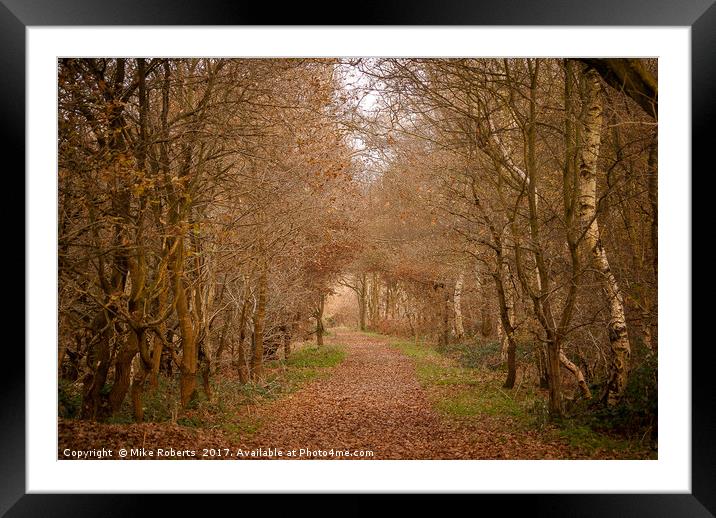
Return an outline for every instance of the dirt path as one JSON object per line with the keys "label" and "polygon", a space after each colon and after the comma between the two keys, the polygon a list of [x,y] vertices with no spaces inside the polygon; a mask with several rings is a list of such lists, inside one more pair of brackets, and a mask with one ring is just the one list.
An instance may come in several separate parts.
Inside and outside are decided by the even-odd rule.
{"label": "dirt path", "polygon": [[444,419],[433,410],[427,395],[417,380],[412,360],[388,344],[385,338],[339,330],[333,342],[346,346],[347,358],[326,378],[317,381],[291,395],[263,407],[259,412],[262,423],[260,431],[241,446],[247,449],[316,450],[371,450],[375,459],[444,459],[565,458],[564,445],[544,443],[541,437],[524,432],[516,433],[504,422],[489,420],[477,425],[452,422]]}

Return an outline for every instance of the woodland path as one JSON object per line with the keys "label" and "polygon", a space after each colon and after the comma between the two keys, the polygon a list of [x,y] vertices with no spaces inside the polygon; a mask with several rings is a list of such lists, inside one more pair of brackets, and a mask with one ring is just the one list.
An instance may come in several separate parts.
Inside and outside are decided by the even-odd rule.
{"label": "woodland path", "polygon": [[268,448],[287,450],[371,450],[374,455],[371,459],[450,459],[563,458],[569,455],[562,444],[549,443],[535,434],[511,429],[509,423],[492,417],[469,423],[454,422],[443,418],[431,408],[429,397],[417,380],[413,360],[388,344],[387,338],[340,330],[330,341],[346,346],[346,358],[328,377],[318,380],[290,395],[260,408],[261,430],[242,446],[247,449]]}

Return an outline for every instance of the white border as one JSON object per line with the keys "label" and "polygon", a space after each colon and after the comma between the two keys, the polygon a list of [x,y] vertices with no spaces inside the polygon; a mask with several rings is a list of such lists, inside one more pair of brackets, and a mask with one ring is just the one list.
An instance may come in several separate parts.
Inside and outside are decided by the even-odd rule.
{"label": "white border", "polygon": [[[28,27],[27,32],[27,267],[27,492],[198,492],[347,490],[366,491],[593,492],[691,492],[690,309],[690,28],[500,28],[496,27],[416,28],[218,28]],[[660,106],[659,189],[660,218],[659,239],[660,378],[659,391],[659,459],[654,461],[414,461],[308,462],[267,461],[246,463],[177,461],[169,462],[56,461],[56,434],[56,227],[56,58],[60,56],[555,56],[659,56],[659,101]]]}

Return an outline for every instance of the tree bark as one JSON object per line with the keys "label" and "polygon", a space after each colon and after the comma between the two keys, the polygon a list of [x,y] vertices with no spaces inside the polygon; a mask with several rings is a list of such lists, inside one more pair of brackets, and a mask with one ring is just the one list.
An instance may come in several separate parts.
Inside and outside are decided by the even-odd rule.
{"label": "tree bark", "polygon": [[142,402],[144,383],[149,372],[140,362],[139,366],[132,381],[131,388],[131,396],[134,418],[136,422],[142,422],[144,419],[144,410]]}
{"label": "tree bark", "polygon": [[463,323],[463,319],[461,302],[462,298],[462,293],[464,281],[464,273],[460,272],[456,281],[453,298],[454,315],[454,324],[456,339],[459,341],[463,339],[465,333]]}
{"label": "tree bark", "polygon": [[578,217],[584,232],[584,243],[591,256],[591,262],[600,274],[608,299],[610,318],[608,325],[608,334],[612,355],[609,378],[606,395],[608,405],[615,405],[620,401],[627,384],[630,353],[631,349],[628,336],[624,308],[623,296],[616,279],[611,270],[605,249],[601,240],[596,211],[596,176],[601,139],[602,111],[599,77],[593,69],[585,72],[583,98],[585,105],[583,125],[583,141],[580,146],[579,159],[579,182]]}
{"label": "tree bark", "polygon": [[449,312],[450,296],[449,292],[444,284],[442,286],[443,291],[442,326],[442,342],[443,346],[448,346],[450,339]]}
{"label": "tree bark", "polygon": [[375,329],[378,323],[379,317],[379,279],[378,275],[375,271],[372,275],[370,286],[370,297],[368,303],[370,324],[373,329]]}
{"label": "tree bark", "polygon": [[123,402],[129,389],[131,381],[131,366],[132,362],[139,351],[139,347],[138,340],[144,340],[144,332],[136,333],[130,330],[130,336],[126,343],[119,350],[115,363],[115,371],[113,383],[108,397],[110,406],[112,413],[116,412],[120,409]]}
{"label": "tree bark", "polygon": [[318,347],[322,347],[324,344],[324,332],[325,330],[323,322],[323,316],[325,304],[325,294],[321,293],[319,297],[317,308],[315,312],[316,324],[316,342]]}
{"label": "tree bark", "polygon": [[[651,235],[652,257],[653,281],[656,287],[658,284],[658,194],[657,190],[658,186],[658,147],[657,136],[655,135],[649,150],[648,167],[648,191],[649,199],[652,211],[651,218]],[[658,314],[658,298],[654,296],[654,302],[649,308],[644,317],[646,321],[644,327],[644,339],[645,343],[650,350],[655,350],[658,345],[658,336],[657,319],[652,316]]]}
{"label": "tree bark", "polygon": [[588,385],[581,370],[572,362],[568,359],[564,353],[560,351],[560,362],[574,375],[577,380],[582,396],[586,399],[591,399],[592,395]]}
{"label": "tree bark", "polygon": [[245,345],[246,329],[246,315],[248,307],[248,293],[245,292],[239,322],[238,354],[237,358],[239,379],[241,384],[245,384],[249,382],[250,376],[249,368],[247,362]]}
{"label": "tree bark", "polygon": [[228,331],[230,325],[233,321],[233,310],[228,310],[225,315],[225,320],[219,335],[219,344],[217,348],[216,355],[216,364],[220,366],[221,358],[226,346],[226,339]]}
{"label": "tree bark", "polygon": [[509,271],[501,252],[497,254],[498,272],[494,274],[495,285],[498,296],[498,301],[500,309],[500,321],[498,324],[502,345],[502,350],[504,354],[503,359],[506,363],[508,371],[506,381],[502,387],[512,389],[516,381],[516,342],[514,336],[514,322],[512,298],[511,281]]}
{"label": "tree bark", "polygon": [[[535,308],[535,313],[546,334],[547,354],[547,366],[549,381],[549,413],[552,418],[559,418],[563,416],[562,385],[560,366],[561,337],[555,328],[551,302],[549,296],[551,289],[551,284],[543,249],[541,244],[539,214],[537,208],[537,192],[536,187],[537,181],[536,144],[536,105],[537,83],[539,64],[537,60],[531,65],[528,59],[531,77],[529,123],[527,129],[527,187],[529,211],[529,226],[531,239],[534,249],[534,257],[537,273],[537,284],[539,293],[533,297],[533,304]],[[518,245],[515,253],[520,250]],[[519,264],[519,258],[515,261]]]}
{"label": "tree bark", "polygon": [[507,363],[508,367],[508,372],[513,372],[515,368],[515,353],[514,328],[514,292],[509,267],[500,256],[500,272],[499,277],[500,285],[497,289],[503,291],[498,298],[500,305],[501,318],[498,327],[501,346],[501,360]]}
{"label": "tree bark", "polygon": [[601,59],[585,58],[580,60],[591,67],[599,73],[606,83],[617,90],[622,91],[643,108],[646,113],[654,119],[658,119],[658,89],[656,79],[646,69],[639,59],[624,59],[620,58],[610,59]]}
{"label": "tree bark", "polygon": [[283,339],[284,360],[288,360],[291,354],[291,343],[292,333],[289,324],[284,325],[282,340]]}
{"label": "tree bark", "polygon": [[367,281],[366,274],[362,274],[361,277],[358,294],[359,314],[359,327],[361,331],[366,331],[366,310],[367,312],[366,289]]}
{"label": "tree bark", "polygon": [[267,265],[264,264],[258,282],[257,307],[254,319],[254,342],[252,362],[252,379],[255,383],[261,381],[264,375],[263,370],[264,334],[264,328],[266,304],[267,278]]}
{"label": "tree bark", "polygon": [[102,412],[103,404],[102,390],[105,384],[110,369],[110,341],[113,323],[106,317],[106,311],[102,311],[96,316],[92,326],[93,330],[93,337],[87,357],[87,362],[90,372],[85,379],[83,385],[83,397],[81,413],[82,418],[96,420]]}
{"label": "tree bark", "polygon": [[184,252],[183,237],[178,237],[174,247],[173,257],[169,269],[172,282],[175,309],[179,326],[182,348],[182,353],[180,367],[180,403],[184,409],[188,406],[195,393],[196,389],[197,359],[198,360],[195,331],[191,318],[183,277],[184,264]]}
{"label": "tree bark", "polygon": [[652,260],[652,265],[655,283],[658,279],[658,186],[658,146],[656,135],[649,149],[648,166],[648,195],[652,211],[651,218],[651,242],[653,251]]}

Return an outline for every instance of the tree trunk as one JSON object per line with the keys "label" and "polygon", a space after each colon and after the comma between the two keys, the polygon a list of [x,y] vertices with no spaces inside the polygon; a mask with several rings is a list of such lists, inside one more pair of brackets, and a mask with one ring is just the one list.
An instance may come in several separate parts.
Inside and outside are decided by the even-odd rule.
{"label": "tree trunk", "polygon": [[483,302],[480,309],[481,317],[481,323],[480,330],[482,337],[486,338],[492,335],[492,317],[490,313],[490,309],[487,304]]}
{"label": "tree trunk", "polygon": [[549,413],[552,418],[558,418],[562,417],[564,412],[562,398],[562,384],[560,368],[560,348],[561,346],[554,336],[548,337],[547,348],[547,367],[549,390]]}
{"label": "tree trunk", "polygon": [[461,303],[462,293],[464,281],[464,273],[460,272],[456,281],[453,299],[454,313],[454,324],[456,339],[459,341],[463,339],[465,333],[464,331],[462,310]]}
{"label": "tree trunk", "polygon": [[239,323],[238,355],[237,359],[239,379],[241,384],[245,384],[249,382],[250,374],[247,362],[245,345],[246,327],[246,314],[248,307],[248,300],[246,292],[243,300]]}
{"label": "tree trunk", "polygon": [[108,397],[110,406],[112,413],[116,412],[120,409],[123,402],[129,389],[131,381],[131,366],[132,362],[139,351],[139,346],[138,341],[144,339],[144,332],[130,332],[129,338],[125,344],[119,350],[115,363],[115,371],[113,383]]}
{"label": "tree trunk", "polygon": [[655,283],[658,279],[658,186],[658,147],[657,136],[655,136],[649,149],[648,166],[648,196],[652,211],[651,218],[651,227],[652,265]]}
{"label": "tree trunk", "polygon": [[225,319],[224,324],[220,332],[219,340],[219,344],[217,348],[216,355],[216,366],[220,365],[221,361],[221,357],[226,346],[226,338],[228,331],[230,325],[233,320],[233,310],[229,310],[225,315]]}
{"label": "tree trunk", "polygon": [[503,292],[498,298],[501,316],[498,326],[498,330],[501,344],[501,360],[508,365],[508,377],[514,379],[515,375],[514,372],[515,368],[514,361],[516,345],[514,338],[514,293],[510,271],[506,263],[501,258],[500,263],[500,288]]}
{"label": "tree trunk", "polygon": [[609,58],[605,59],[583,58],[580,60],[592,67],[601,75],[605,82],[617,90],[624,92],[643,108],[646,113],[654,119],[658,119],[658,87],[656,78],[644,67],[641,60],[637,58]]}
{"label": "tree trunk", "polygon": [[579,155],[579,190],[578,215],[584,232],[584,242],[591,255],[591,262],[600,274],[608,298],[610,317],[608,332],[612,355],[609,380],[606,395],[608,405],[615,405],[620,401],[627,384],[630,353],[631,349],[628,336],[624,308],[623,295],[611,270],[601,238],[597,220],[596,205],[596,180],[597,162],[601,140],[602,112],[599,77],[595,70],[587,70],[585,74],[585,87],[583,93],[583,101],[585,105],[583,127],[583,139]]}
{"label": "tree trunk", "polygon": [[149,383],[152,388],[156,388],[158,385],[158,381],[159,373],[161,365],[161,361],[163,350],[163,342],[159,337],[155,336],[153,339],[152,356],[152,364],[150,373],[149,378]]}
{"label": "tree trunk", "polygon": [[324,344],[323,336],[324,332],[323,316],[325,303],[325,294],[321,294],[319,297],[318,305],[317,309],[315,313],[316,323],[316,341],[318,347],[322,347]]}
{"label": "tree trunk", "polygon": [[131,396],[134,418],[136,422],[142,422],[144,419],[144,410],[142,402],[142,398],[145,381],[149,372],[143,366],[141,361],[139,366],[132,381],[131,388]]}
{"label": "tree trunk", "polygon": [[384,318],[387,320],[389,317],[390,310],[392,303],[392,292],[391,283],[388,279],[386,282],[385,297],[385,309]]}
{"label": "tree trunk", "polygon": [[[549,413],[552,418],[561,418],[563,414],[562,385],[560,363],[561,338],[555,328],[555,320],[550,299],[551,289],[550,278],[543,249],[541,245],[539,214],[537,208],[537,182],[536,137],[537,83],[539,64],[538,59],[533,62],[528,61],[531,75],[529,121],[527,128],[527,155],[526,159],[527,169],[527,188],[529,211],[529,226],[537,275],[537,296],[531,295],[536,315],[546,333],[547,357],[547,368],[549,380]],[[515,246],[516,254],[520,253],[519,246]],[[519,267],[520,260],[516,256],[516,263]]]}
{"label": "tree trunk", "polygon": [[[153,340],[152,354],[151,361],[152,359],[151,371],[149,377],[149,383],[152,388],[156,388],[158,385],[158,379],[161,366],[161,362],[164,345],[162,338],[166,336],[166,323],[162,322],[159,327],[159,333],[162,337],[154,335]],[[158,298],[158,313],[162,313],[167,304],[167,291],[163,289]]]}
{"label": "tree trunk", "polygon": [[513,388],[516,381],[516,342],[514,336],[514,321],[513,312],[511,280],[509,270],[502,256],[502,252],[496,252],[497,256],[498,272],[493,274],[497,293],[500,310],[500,321],[498,324],[498,332],[501,337],[502,347],[502,360],[506,362],[507,368],[507,377],[503,387],[509,389]]}
{"label": "tree trunk", "polygon": [[[567,332],[566,328],[572,317],[576,301],[577,289],[582,272],[578,250],[581,231],[575,219],[577,215],[575,211],[579,194],[578,163],[578,150],[581,137],[581,129],[572,122],[575,115],[573,92],[574,62],[568,59],[564,61],[565,81],[564,99],[565,105],[565,166],[563,172],[562,185],[567,244],[570,253],[572,281],[569,286],[566,296],[558,329],[558,334],[563,337]],[[560,351],[560,362],[575,376],[583,397],[590,399],[591,393],[581,370]]]}
{"label": "tree trunk", "polygon": [[[649,199],[652,210],[651,232],[652,260],[653,277],[655,287],[658,283],[658,194],[657,190],[658,184],[658,151],[657,136],[655,136],[650,149],[648,163],[648,191]],[[658,336],[657,319],[653,316],[658,314],[658,298],[654,296],[654,302],[650,305],[645,317],[646,321],[644,328],[644,339],[645,343],[650,350],[656,350],[658,343]]]}
{"label": "tree trunk", "polygon": [[164,367],[166,375],[171,379],[174,377],[174,365],[175,361],[174,356],[176,350],[175,343],[176,334],[172,329],[168,329],[166,336],[166,341],[168,349],[162,364]]}
{"label": "tree trunk", "polygon": [[252,364],[252,379],[255,383],[260,382],[263,378],[263,367],[264,337],[263,338],[266,304],[267,278],[266,265],[264,265],[258,281],[257,307],[254,322],[254,338]]}
{"label": "tree trunk", "polygon": [[180,402],[183,408],[187,407],[194,396],[196,389],[197,362],[198,358],[195,333],[190,312],[183,278],[184,246],[182,237],[178,237],[175,244],[174,257],[169,261],[175,307],[181,339],[182,349],[180,368]]}
{"label": "tree trunk", "polygon": [[539,349],[536,355],[537,359],[539,376],[539,388],[544,389],[549,389],[549,377],[547,367],[547,363],[545,351],[543,346],[539,345]]}
{"label": "tree trunk", "polygon": [[97,315],[93,323],[93,330],[95,338],[93,344],[88,352],[87,362],[92,372],[86,376],[83,385],[83,396],[81,414],[82,418],[94,420],[100,415],[103,406],[102,393],[110,368],[110,339],[112,332],[112,323],[108,321],[104,311]]}
{"label": "tree trunk", "polygon": [[200,348],[200,352],[201,356],[200,358],[202,381],[202,387],[208,401],[212,401],[212,394],[210,381],[211,371],[211,359],[208,355],[204,348],[203,344]]}
{"label": "tree trunk", "polygon": [[591,399],[592,395],[587,383],[581,370],[572,362],[568,359],[564,353],[560,351],[560,362],[574,375],[577,380],[582,396],[586,399]]}
{"label": "tree trunk", "polygon": [[435,285],[438,292],[438,295],[442,302],[439,314],[441,326],[438,342],[439,347],[446,347],[449,343],[449,335],[450,331],[449,324],[449,309],[450,295],[444,283],[439,283]]}
{"label": "tree trunk", "polygon": [[359,305],[359,326],[361,331],[366,331],[366,313],[367,299],[366,295],[367,283],[367,277],[364,272],[361,276],[359,283],[358,301]]}
{"label": "tree trunk", "polygon": [[378,275],[375,271],[372,275],[372,279],[370,285],[370,297],[369,302],[370,324],[373,329],[375,329],[378,323],[379,317],[379,280]]}

